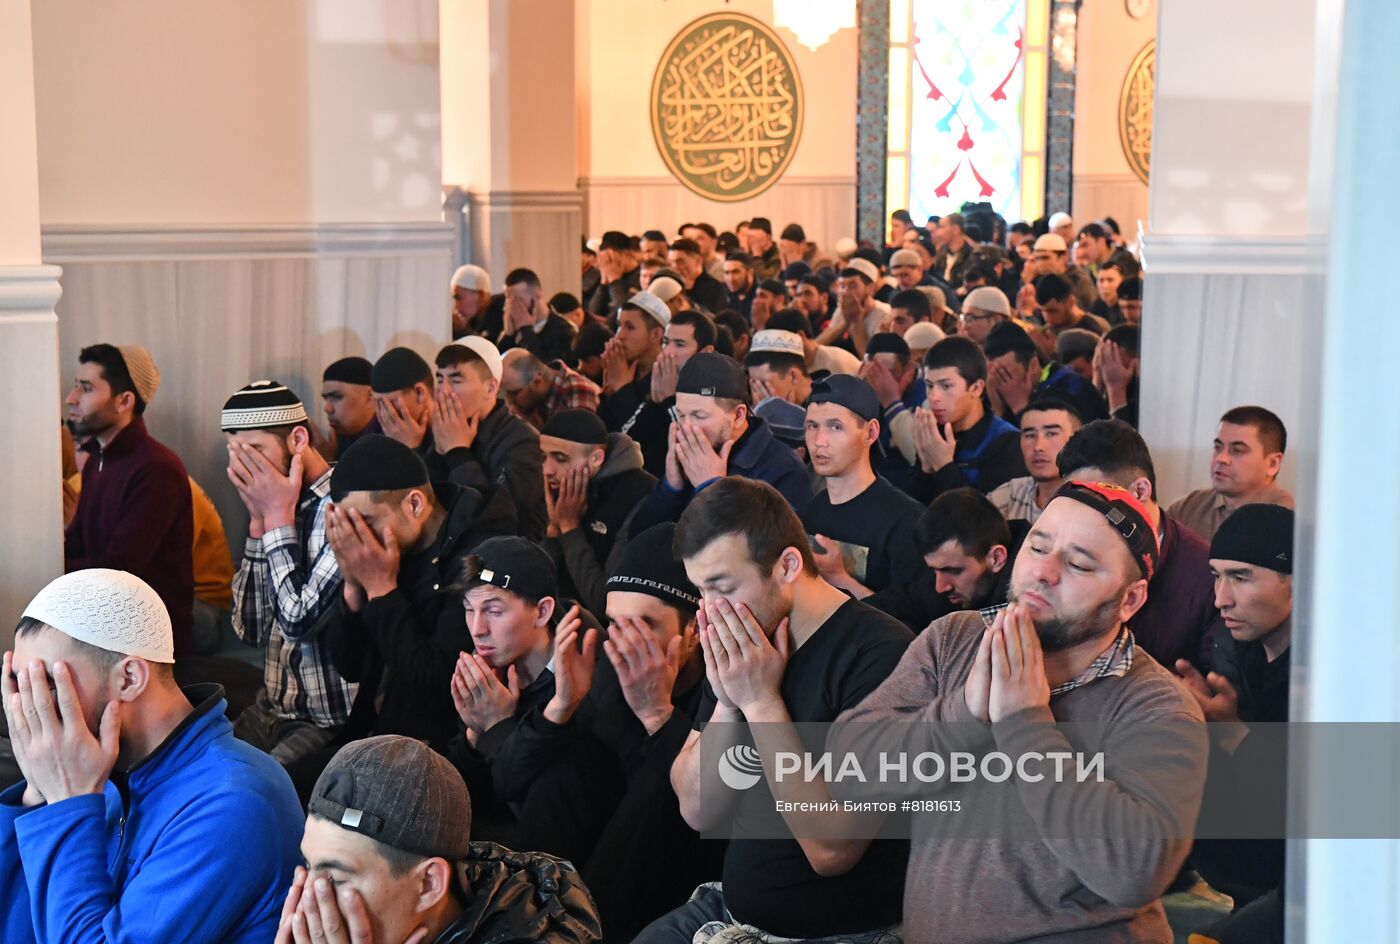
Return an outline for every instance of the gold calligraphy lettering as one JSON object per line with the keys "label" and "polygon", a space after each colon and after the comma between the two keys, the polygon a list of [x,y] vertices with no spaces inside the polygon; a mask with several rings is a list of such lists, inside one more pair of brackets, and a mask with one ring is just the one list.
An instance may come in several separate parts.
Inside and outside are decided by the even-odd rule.
{"label": "gold calligraphy lettering", "polygon": [[1126,161],[1144,185],[1148,182],[1151,157],[1153,102],[1155,79],[1155,41],[1150,41],[1137,55],[1129,69],[1120,95],[1119,110],[1120,141]]}
{"label": "gold calligraphy lettering", "polygon": [[652,87],[652,127],[659,152],[673,175],[691,190],[715,200],[732,201],[749,198],[767,189],[783,174],[795,151],[802,124],[802,91],[794,62],[779,38],[763,23],[740,14],[722,13],[701,18],[686,26],[670,44],[658,65]]}

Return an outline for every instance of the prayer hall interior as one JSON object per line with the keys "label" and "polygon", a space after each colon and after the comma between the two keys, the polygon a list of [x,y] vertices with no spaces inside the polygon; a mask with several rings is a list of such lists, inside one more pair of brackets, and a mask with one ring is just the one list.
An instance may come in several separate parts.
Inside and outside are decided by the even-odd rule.
{"label": "prayer hall interior", "polygon": [[[1400,764],[1400,497],[1360,474],[1374,462],[1397,469],[1396,323],[1383,314],[1385,214],[1400,208],[1400,130],[1373,111],[1400,80],[1400,2],[1374,0],[0,0],[0,380],[11,404],[0,419],[0,650],[7,651],[0,770],[0,938],[229,941],[867,941],[1400,942],[1400,819],[1390,785]],[[785,786],[773,762],[807,722],[847,726],[895,718],[936,728],[928,743],[1035,747],[1017,719],[1144,726],[1104,755],[1114,794],[1065,786],[976,796],[1007,815],[996,832],[949,838],[915,814],[899,838],[813,838],[789,801],[839,801],[838,785]],[[267,767],[236,790],[268,799],[267,882],[176,928],[129,918],[154,892],[191,883],[190,908],[221,886],[173,866],[159,836],[124,837],[132,791],[151,790],[147,819],[182,815],[139,772],[171,764],[192,730]],[[316,843],[327,823],[383,852],[384,882],[320,894]],[[76,772],[110,754],[88,792],[106,796],[74,830]],[[1120,562],[1126,576],[1099,597],[1071,587]],[[1250,806],[1277,809],[1268,828],[1244,834]],[[916,804],[946,796],[943,784],[902,795]],[[507,892],[533,880],[536,907]],[[422,879],[414,912],[402,875]],[[734,823],[710,815],[716,790]],[[188,694],[214,682],[222,702]]]}

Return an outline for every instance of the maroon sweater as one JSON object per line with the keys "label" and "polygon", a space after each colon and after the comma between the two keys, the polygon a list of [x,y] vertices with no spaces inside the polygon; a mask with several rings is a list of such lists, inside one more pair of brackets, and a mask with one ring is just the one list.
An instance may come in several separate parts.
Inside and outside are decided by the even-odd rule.
{"label": "maroon sweater", "polygon": [[1209,647],[1205,640],[1209,631],[1220,619],[1214,604],[1214,583],[1209,564],[1209,549],[1205,542],[1164,511],[1161,524],[1162,534],[1158,569],[1149,584],[1147,601],[1129,622],[1138,645],[1152,655],[1157,662],[1170,670],[1181,657],[1202,666],[1202,652]]}
{"label": "maroon sweater", "polygon": [[172,622],[177,657],[190,652],[193,597],[193,511],[188,476],[179,456],[150,436],[142,419],[138,417],[103,450],[94,436],[83,448],[90,454],[82,473],[82,487],[76,514],[65,535],[65,571],[106,568],[128,571],[150,584],[166,605]]}

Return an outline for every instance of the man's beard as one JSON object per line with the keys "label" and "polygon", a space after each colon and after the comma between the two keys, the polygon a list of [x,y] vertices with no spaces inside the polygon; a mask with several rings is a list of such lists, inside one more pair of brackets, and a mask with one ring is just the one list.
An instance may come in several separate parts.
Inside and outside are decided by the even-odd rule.
{"label": "man's beard", "polygon": [[1118,617],[1123,598],[1122,593],[1105,601],[1088,611],[1070,616],[1057,616],[1046,619],[1035,619],[1034,624],[1043,649],[1048,652],[1064,651],[1091,639],[1104,635],[1119,622]]}
{"label": "man's beard", "polygon": [[115,417],[106,411],[106,410],[89,413],[76,420],[70,421],[70,431],[73,436],[81,438],[100,435],[115,426]]}

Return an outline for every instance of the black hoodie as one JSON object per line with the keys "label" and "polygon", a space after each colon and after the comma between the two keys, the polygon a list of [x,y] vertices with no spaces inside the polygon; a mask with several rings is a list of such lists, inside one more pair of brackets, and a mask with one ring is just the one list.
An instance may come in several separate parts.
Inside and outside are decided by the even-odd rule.
{"label": "black hoodie", "polygon": [[443,480],[488,494],[504,485],[514,503],[519,523],[518,534],[536,542],[545,535],[547,516],[542,493],[541,456],[538,443],[538,432],[528,423],[510,413],[503,400],[498,398],[491,411],[481,419],[474,445],[468,448],[455,448],[442,455],[437,453],[429,437],[419,451],[434,481]]}
{"label": "black hoodie", "polygon": [[542,545],[554,560],[559,571],[562,594],[577,598],[596,615],[604,613],[606,600],[605,581],[612,568],[618,538],[633,512],[654,486],[656,478],[643,469],[642,451],[636,442],[624,433],[610,433],[607,438],[605,462],[589,485],[588,506],[578,528],[555,538],[546,538]]}
{"label": "black hoodie", "polygon": [[335,668],[346,680],[361,684],[341,739],[348,741],[374,734],[398,734],[427,741],[436,750],[443,753],[459,726],[449,687],[459,653],[473,649],[465,621],[461,595],[452,589],[462,559],[487,537],[517,534],[515,513],[507,493],[502,489],[486,500],[479,491],[443,483],[433,485],[438,502],[446,509],[446,518],[430,547],[402,557],[396,590],[366,603],[357,614],[340,601],[330,617],[323,636]]}

